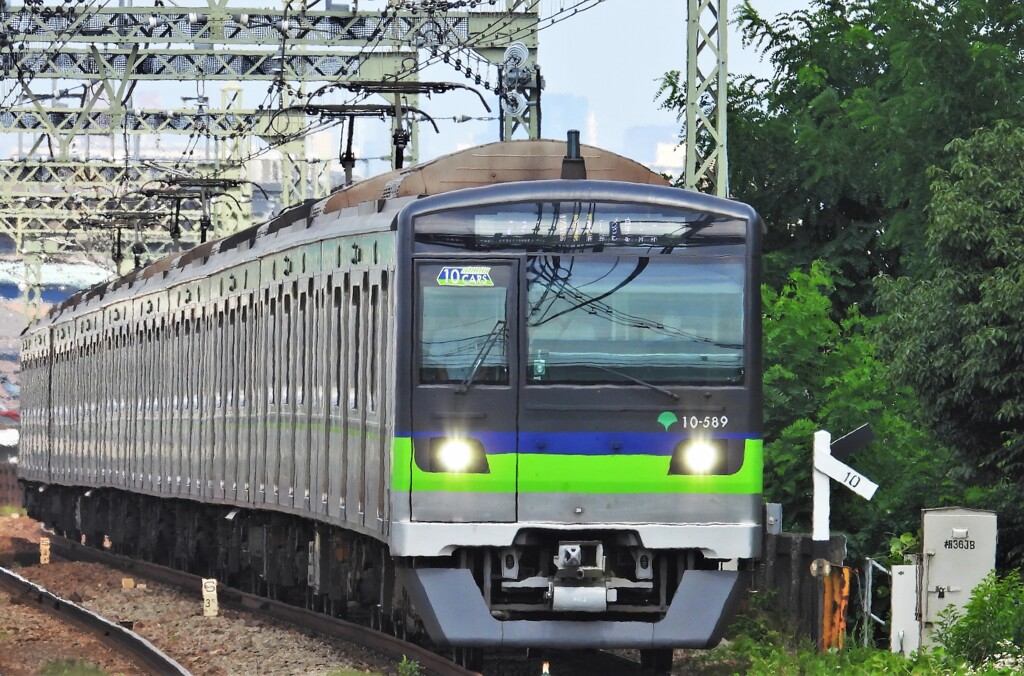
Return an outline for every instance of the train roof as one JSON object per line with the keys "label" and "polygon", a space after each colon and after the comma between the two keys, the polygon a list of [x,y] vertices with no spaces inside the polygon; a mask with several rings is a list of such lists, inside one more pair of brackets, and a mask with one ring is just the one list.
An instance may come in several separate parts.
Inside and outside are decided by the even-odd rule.
{"label": "train roof", "polygon": [[[562,161],[566,153],[566,142],[551,140],[519,140],[493,143],[463,150],[405,169],[400,169],[357,183],[338,191],[317,205],[321,212],[327,213],[370,200],[398,197],[433,195],[460,189],[511,182],[558,179],[562,177]],[[587,179],[616,181],[666,186],[671,185],[664,177],[631,159],[593,146],[581,145],[581,156],[586,161]]]}
{"label": "train roof", "polygon": [[[210,274],[233,262],[235,257],[222,255],[240,249],[250,256],[273,252],[283,246],[323,237],[325,233],[315,226],[320,222],[326,226],[353,218],[365,219],[373,214],[396,211],[411,200],[461,189],[513,182],[560,179],[566,148],[565,141],[545,140],[516,140],[488,144],[458,151],[418,165],[389,172],[336,190],[328,197],[294,206],[271,220],[181,252],[175,252],[120,277],[79,292],[53,307],[35,326],[51,323],[70,309],[73,315],[91,311],[95,302],[100,306],[140,293],[154,291],[174,285],[185,270],[210,265],[203,273]],[[592,146],[580,145],[580,154],[585,161],[588,179],[665,186],[671,185],[663,176],[626,157]]]}

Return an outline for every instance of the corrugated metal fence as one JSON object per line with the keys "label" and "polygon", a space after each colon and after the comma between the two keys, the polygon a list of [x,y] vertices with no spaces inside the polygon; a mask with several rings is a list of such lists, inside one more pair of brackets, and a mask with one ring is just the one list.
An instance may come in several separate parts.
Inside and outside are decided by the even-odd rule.
{"label": "corrugated metal fence", "polygon": [[[766,535],[763,556],[757,571],[756,580],[758,589],[774,591],[772,602],[784,616],[789,618],[799,630],[816,640],[820,638],[822,623],[820,597],[822,590],[810,572],[813,559],[811,534],[795,533],[783,533],[776,535]],[[846,538],[842,535],[832,535],[829,545],[828,559],[835,565],[842,563],[846,555]]]}
{"label": "corrugated metal fence", "polygon": [[10,463],[4,462],[0,464],[0,506],[11,505],[21,507],[21,495],[17,481],[17,465]]}

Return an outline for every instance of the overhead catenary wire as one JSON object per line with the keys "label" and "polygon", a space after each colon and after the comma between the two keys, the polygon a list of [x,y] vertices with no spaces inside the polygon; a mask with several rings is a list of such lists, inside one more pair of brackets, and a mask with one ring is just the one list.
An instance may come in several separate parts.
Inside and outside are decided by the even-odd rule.
{"label": "overhead catenary wire", "polygon": [[[471,80],[483,82],[482,77],[474,73],[468,62],[472,59],[478,64],[493,65],[469,51],[483,40],[491,37],[503,28],[501,21],[494,21],[491,26],[473,39],[442,50],[435,48],[432,56],[425,61],[391,75],[385,79],[397,81],[408,78],[437,62],[450,61],[454,51],[466,53],[467,63],[463,71],[459,57],[452,66]],[[258,158],[276,147],[333,125],[331,121],[317,120],[300,127],[293,133],[279,136],[275,141],[264,139],[265,146],[240,159],[242,163]],[[344,83],[331,83],[308,95],[293,88],[284,78],[282,69],[281,76],[269,84],[265,102],[257,109],[272,110],[271,102],[282,89],[287,89],[298,100],[309,100],[344,86]],[[375,41],[364,45],[360,50],[361,55],[371,51],[380,45],[387,31],[387,24],[396,20],[400,9],[405,8],[415,10],[421,7],[411,3],[396,3],[382,12],[382,19],[374,31]],[[567,7],[563,8],[550,17],[539,22],[539,31],[569,17],[597,5],[604,0],[581,0]],[[193,154],[199,135],[191,137],[192,143],[185,148],[175,165],[177,169],[185,168]],[[446,9],[457,6],[475,6],[482,3],[430,3],[429,7],[432,12],[442,7]],[[369,93],[356,93],[346,102],[354,105],[369,98]],[[287,35],[283,32],[280,54],[287,55]],[[514,39],[530,31],[529,27],[511,35]],[[248,132],[227,135],[228,139],[237,138]],[[440,24],[448,24],[446,16],[442,15]],[[233,165],[214,172],[218,173],[238,165]],[[499,92],[499,84],[492,87]],[[492,88],[487,81],[485,88]]]}
{"label": "overhead catenary wire", "polygon": [[[462,40],[454,32],[450,13],[467,8],[471,10],[494,2],[463,1],[455,2],[389,2],[383,10],[370,38],[361,45],[357,54],[360,61],[381,48],[386,40],[400,50],[404,44],[428,55],[422,61],[417,58],[382,79],[387,82],[410,80],[436,64],[446,63],[473,84],[502,96],[501,83],[497,79],[495,64],[475,53],[474,49],[499,35],[510,41],[541,31],[599,4],[605,0],[576,0],[555,10],[552,14],[515,31],[507,30],[508,22],[498,17],[484,29]],[[215,166],[196,161],[195,154],[201,138],[211,138],[210,129],[199,125],[193,130],[178,158],[166,169],[215,178],[292,141],[337,125],[341,118],[321,114],[306,117],[300,124],[293,117],[285,133],[273,136],[261,136],[260,146]],[[277,53],[281,60],[281,68],[268,87],[264,103],[257,109],[272,115],[294,103],[310,102],[346,88],[347,82],[328,83],[310,93],[295,87],[287,80],[287,58],[293,54],[290,33],[282,29]],[[62,0],[63,6],[55,8],[44,6],[42,0],[30,0],[19,10],[32,17],[74,14],[78,18],[109,5],[109,0]],[[126,114],[120,129],[125,151],[124,169],[114,192],[123,193],[130,187],[131,162]],[[416,27],[403,34],[399,23],[408,15],[430,18],[437,32],[425,38],[423,24],[410,23]],[[46,52],[48,60],[55,57],[75,34],[70,28],[62,31],[60,40],[52,42]],[[349,91],[342,105],[357,105],[373,96],[374,92],[366,90]],[[19,73],[20,90],[27,92],[38,71],[26,69]],[[525,6],[531,9],[538,5],[538,0],[529,0],[506,7],[504,15],[509,18]],[[13,55],[17,45],[23,48],[34,42],[30,33],[17,40],[7,40],[6,46]],[[220,137],[223,142],[252,136],[251,126]],[[20,92],[13,88],[4,98],[3,107],[7,107],[10,97]],[[81,26],[81,20],[67,22],[69,27]],[[133,81],[127,91],[129,96],[136,83]],[[127,109],[127,97],[121,103]],[[158,0],[153,8],[163,6]],[[291,8],[286,4],[285,17]]]}
{"label": "overhead catenary wire", "polygon": [[[563,7],[545,19],[538,19],[536,32],[542,31],[567,19],[600,5],[606,0],[576,0],[567,7]],[[417,64],[414,68],[406,68],[388,76],[387,81],[398,81],[407,79],[433,65],[444,62],[446,57],[451,62],[451,49],[443,53],[438,49],[438,53]],[[505,26],[499,21],[495,21],[486,29],[472,39],[455,46],[454,49],[468,53],[482,42],[496,35]],[[309,126],[289,136],[282,136],[277,143],[269,143],[262,148],[253,151],[241,160],[242,163],[255,159],[273,150],[277,145],[281,145],[297,139],[308,132]],[[305,99],[310,101],[334,91],[347,88],[348,82],[331,82],[305,95]],[[356,93],[351,96],[343,105],[355,105],[367,99],[372,94]],[[532,28],[526,27],[510,33],[509,39],[514,40],[530,34]],[[382,11],[382,21],[388,17],[390,11],[397,18],[398,8],[390,7]],[[374,47],[379,46],[383,39],[383,30],[375,30]],[[372,47],[363,46],[358,53],[361,55],[371,51]],[[500,82],[491,86],[500,97]],[[470,74],[466,77],[473,79],[471,70],[467,64],[466,69]],[[441,3],[431,3],[432,7]],[[395,3],[396,7],[404,3]]]}

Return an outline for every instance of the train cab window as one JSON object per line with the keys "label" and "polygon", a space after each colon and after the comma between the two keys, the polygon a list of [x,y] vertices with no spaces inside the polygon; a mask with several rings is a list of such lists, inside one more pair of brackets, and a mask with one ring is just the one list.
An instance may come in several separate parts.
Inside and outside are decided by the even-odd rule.
{"label": "train cab window", "polygon": [[422,384],[462,383],[471,377],[476,384],[508,384],[508,336],[506,312],[510,275],[508,267],[423,265],[419,269],[419,379]]}
{"label": "train cab window", "polygon": [[660,383],[734,383],[743,380],[744,310],[743,258],[712,258],[536,256],[530,258],[527,267],[528,302],[527,315],[528,360],[527,373],[529,383],[649,382]]}

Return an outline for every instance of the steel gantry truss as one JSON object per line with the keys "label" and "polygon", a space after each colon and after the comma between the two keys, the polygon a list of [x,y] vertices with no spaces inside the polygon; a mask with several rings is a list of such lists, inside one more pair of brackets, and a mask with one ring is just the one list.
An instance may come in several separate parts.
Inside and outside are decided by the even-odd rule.
{"label": "steel gantry truss", "polygon": [[727,156],[727,0],[687,0],[687,64],[685,102],[685,167],[684,186],[689,189],[706,191],[724,197],[729,195]]}
{"label": "steel gantry truss", "polygon": [[[277,8],[232,6],[230,0],[210,0],[196,7],[165,6],[158,0],[151,6],[106,7],[92,0],[49,5],[35,0],[13,7],[0,1],[0,84],[0,134],[18,135],[18,158],[0,162],[0,234],[8,235],[25,258],[29,301],[38,303],[38,265],[76,250],[113,268],[114,235],[155,254],[172,247],[189,247],[208,231],[221,235],[250,223],[253,186],[247,182],[245,160],[252,156],[255,139],[280,151],[281,207],[327,193],[330,187],[330,162],[307,157],[306,131],[343,119],[351,139],[353,120],[364,116],[391,120],[396,162],[415,161],[418,143],[419,96],[469,87],[492,89],[499,94],[501,137],[539,134],[539,76],[510,82],[500,76],[510,44],[520,43],[535,71],[539,0],[503,0],[503,11],[451,11],[464,3],[431,3],[429,10],[418,11],[408,2],[382,12],[343,8],[311,9],[296,0],[283,0]],[[135,106],[141,86],[162,81],[197,82],[196,106],[166,110]],[[201,162],[192,160],[192,151],[171,162],[164,158],[141,159],[141,141],[163,135],[187,136],[215,147]],[[239,85],[224,87],[219,107],[211,107],[202,82],[242,83],[262,80],[271,86],[270,106],[243,108]],[[166,187],[168,177],[181,174],[227,179],[225,191],[193,194]],[[420,69],[430,62],[449,62],[467,83],[417,82]],[[346,91],[351,103],[331,108],[317,105],[317,93]],[[32,83],[51,82],[51,93],[33,91]]]}
{"label": "steel gantry truss", "polygon": [[138,43],[184,44],[211,43],[243,45],[277,45],[285,41],[289,44],[321,46],[420,48],[435,46],[467,46],[476,51],[497,50],[499,54],[513,41],[535,44],[536,0],[505,1],[506,12],[446,12],[438,8],[416,13],[410,11],[382,12],[339,10],[317,10],[298,8],[289,2],[283,9],[247,8],[211,1],[207,7],[102,7],[84,11],[73,8],[29,11],[24,7],[11,7],[0,13],[0,30],[32,42],[103,43],[133,44]]}

